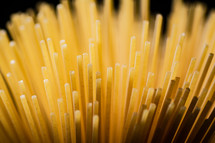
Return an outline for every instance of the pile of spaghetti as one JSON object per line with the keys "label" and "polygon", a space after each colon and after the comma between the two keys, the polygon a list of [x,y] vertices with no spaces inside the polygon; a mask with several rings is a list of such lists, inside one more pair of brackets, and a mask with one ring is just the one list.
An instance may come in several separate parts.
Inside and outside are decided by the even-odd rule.
{"label": "pile of spaghetti", "polygon": [[133,0],[122,0],[118,13],[114,10],[112,0],[105,0],[103,6],[99,5],[93,0],[76,0],[71,3],[67,0],[62,0],[55,10],[53,6],[43,3],[39,5],[37,15],[33,10],[29,10],[25,13],[18,13],[11,15],[11,20],[6,24],[10,37],[5,30],[0,30],[0,141],[5,143],[9,142],[36,143],[62,142],[83,143],[106,143],[171,142],[175,143],[180,142],[214,142],[215,138],[215,62],[214,58],[215,46],[215,11],[211,11],[205,18],[207,8],[198,3],[194,5],[186,5],[180,0],[174,0],[171,13],[167,21],[166,33],[162,35],[162,28],[163,18],[161,14],[150,15],[149,6],[149,0],[141,0],[139,14],[135,12],[137,8]]}

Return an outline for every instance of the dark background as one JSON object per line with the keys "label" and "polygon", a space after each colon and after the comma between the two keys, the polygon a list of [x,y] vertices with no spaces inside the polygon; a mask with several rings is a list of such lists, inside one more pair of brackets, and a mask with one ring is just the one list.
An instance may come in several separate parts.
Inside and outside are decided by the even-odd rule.
{"label": "dark background", "polygon": [[[28,8],[32,8],[35,9],[37,4],[40,2],[46,1],[45,2],[53,4],[55,7],[59,2],[61,0],[4,0],[0,2],[0,29],[4,28],[5,29],[6,22],[9,21],[10,17],[11,14],[17,12],[21,11],[23,12],[27,10]],[[173,0],[150,0],[150,7],[151,13],[161,13],[164,17],[165,18],[169,14],[171,6],[171,1]],[[187,3],[203,2],[208,8],[208,11],[212,9],[213,7],[215,10],[215,0],[183,0]],[[117,10],[119,6],[119,0],[113,0],[115,9]],[[104,0],[97,0],[100,5],[102,5],[103,1]],[[165,21],[167,19],[164,19],[164,23]],[[140,0],[136,0],[134,1],[138,1]]]}

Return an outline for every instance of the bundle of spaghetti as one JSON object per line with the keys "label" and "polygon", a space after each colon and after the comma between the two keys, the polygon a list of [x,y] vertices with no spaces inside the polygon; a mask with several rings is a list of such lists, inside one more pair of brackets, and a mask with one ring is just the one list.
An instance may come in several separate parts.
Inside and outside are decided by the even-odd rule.
{"label": "bundle of spaghetti", "polygon": [[215,77],[215,62],[214,58],[215,48],[215,11],[211,11],[205,18],[206,8],[203,4],[186,5],[180,0],[174,0],[171,13],[168,18],[166,32],[162,35],[163,18],[161,14],[154,15],[150,13],[149,6],[150,0],[142,0],[139,6],[140,12],[136,13],[137,5],[131,0],[122,0],[118,11],[113,10],[113,0],[105,0],[103,5],[99,5],[93,0],[76,0],[72,2],[66,0],[62,0],[56,8],[48,4],[42,3],[38,6],[38,14],[31,10],[24,13],[11,14],[11,19],[7,24],[8,33],[4,30],[0,29],[0,142],[19,142],[26,143],[31,142],[38,143],[42,142],[91,143],[103,143],[172,142],[213,142],[215,138]]}

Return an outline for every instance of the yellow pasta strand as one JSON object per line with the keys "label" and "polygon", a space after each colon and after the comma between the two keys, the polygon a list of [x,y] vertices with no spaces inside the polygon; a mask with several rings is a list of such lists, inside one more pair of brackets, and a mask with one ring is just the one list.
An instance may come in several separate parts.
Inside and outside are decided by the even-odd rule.
{"label": "yellow pasta strand", "polygon": [[12,14],[6,25],[7,30],[0,29],[0,142],[45,143],[114,143],[159,142],[163,143],[170,142],[213,142],[214,138],[215,88],[215,61],[214,57],[215,51],[215,10],[208,10],[206,6],[200,3],[194,4],[188,4],[180,0],[173,0],[171,9],[168,17],[163,17],[160,13],[151,14],[152,1],[148,0],[135,1],[131,0],[120,0],[118,10],[114,6],[116,1],[106,0],[101,4],[94,0],[78,0],[74,1],[60,0],[59,5],[52,5],[45,3],[38,4],[36,12],[32,9],[22,12]]}

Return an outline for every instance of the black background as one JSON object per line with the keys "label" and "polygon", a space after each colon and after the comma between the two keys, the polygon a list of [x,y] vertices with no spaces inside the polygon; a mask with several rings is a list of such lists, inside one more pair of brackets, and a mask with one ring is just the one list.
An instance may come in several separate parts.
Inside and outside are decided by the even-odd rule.
{"label": "black background", "polygon": [[[32,8],[35,9],[37,4],[40,2],[46,1],[45,2],[53,4],[55,7],[59,2],[61,0],[1,0],[0,5],[0,29],[4,28],[5,29],[6,22],[9,21],[10,17],[11,14],[17,12],[21,11],[23,12],[27,10],[28,8]],[[151,13],[161,13],[164,17],[168,16],[169,13],[171,9],[171,4],[172,0],[150,0],[150,7]],[[183,0],[187,3],[203,2],[208,8],[208,11],[212,9],[215,9],[215,0]],[[115,9],[117,10],[119,6],[119,0],[113,0]],[[100,5],[102,5],[103,1],[104,0],[97,0]],[[139,0],[134,0],[137,1],[141,1]],[[165,18],[164,21],[166,20]]]}

